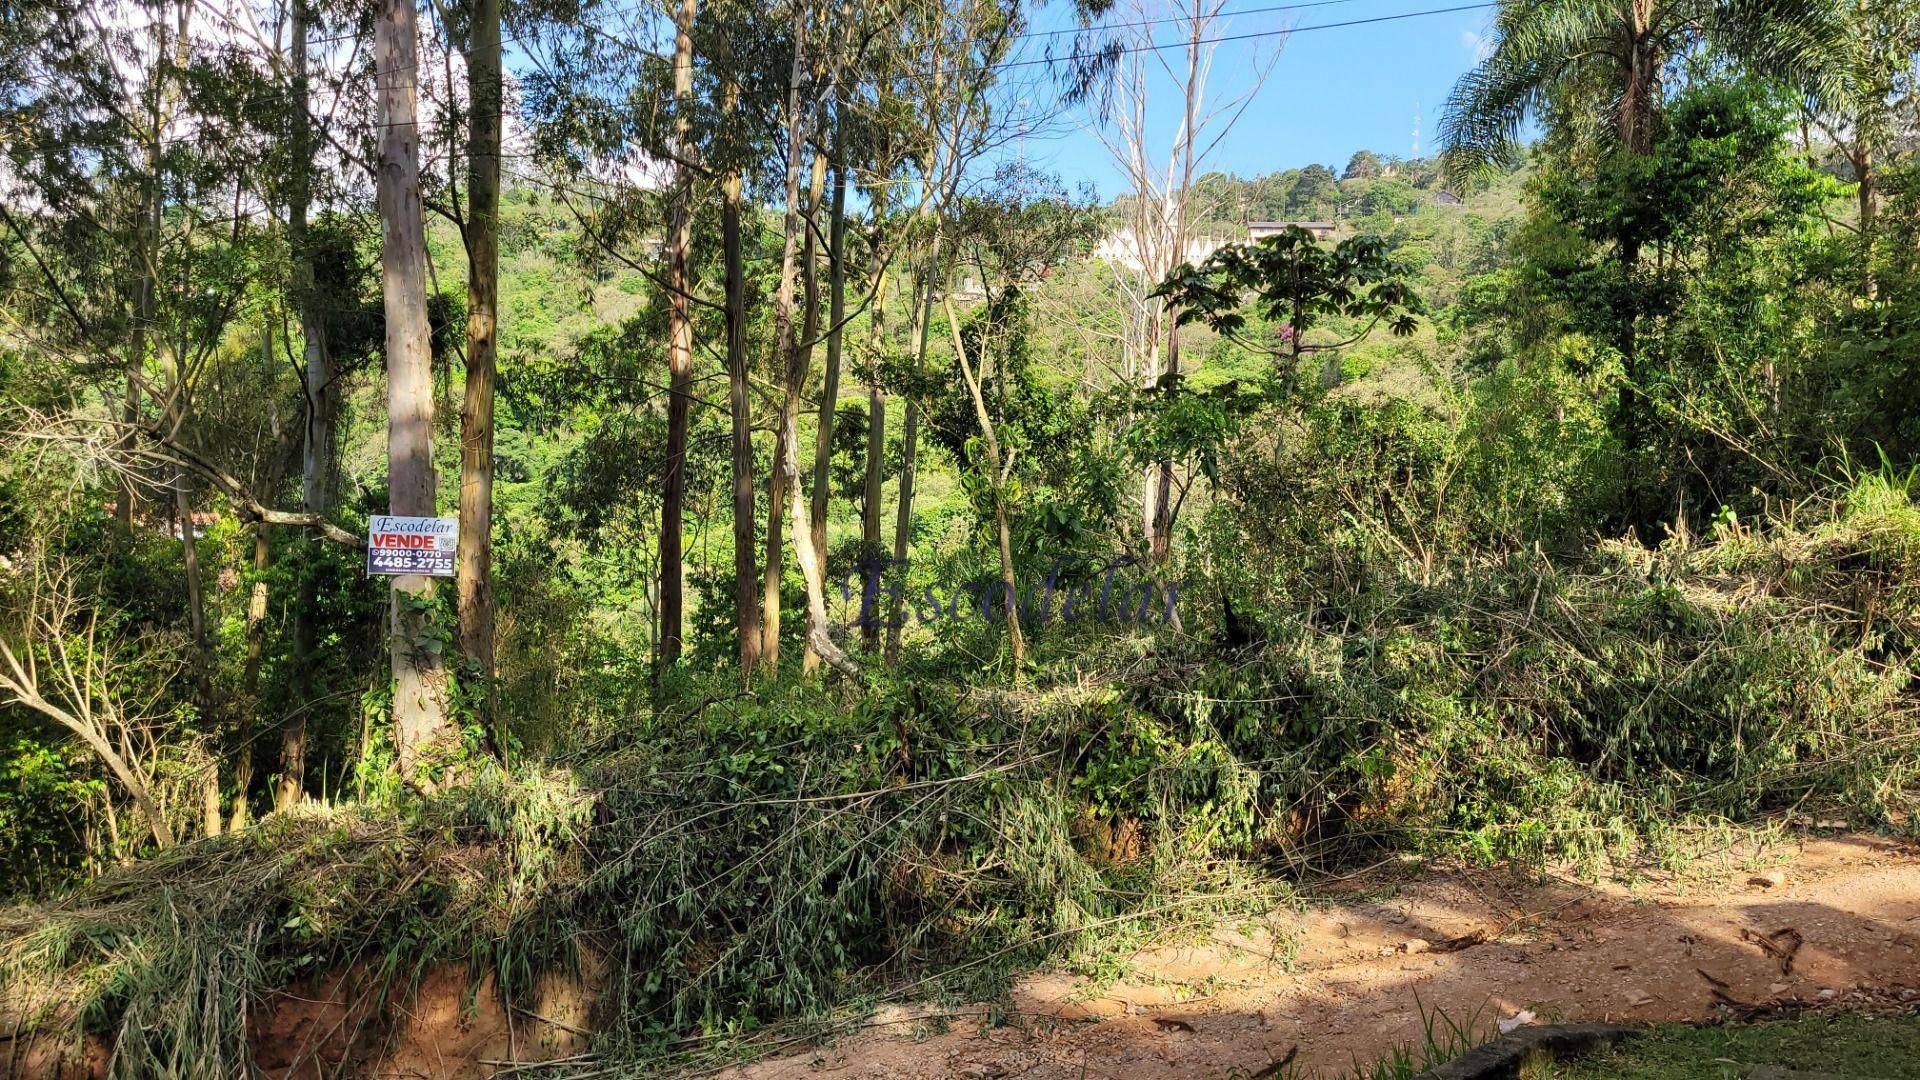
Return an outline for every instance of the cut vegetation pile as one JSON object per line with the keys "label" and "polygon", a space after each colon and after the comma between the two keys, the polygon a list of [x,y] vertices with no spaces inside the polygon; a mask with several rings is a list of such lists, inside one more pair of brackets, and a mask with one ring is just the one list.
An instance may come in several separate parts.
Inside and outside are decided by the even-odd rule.
{"label": "cut vegetation pile", "polygon": [[362,995],[408,987],[431,965],[463,961],[514,997],[549,970],[603,969],[599,1053],[609,1060],[737,1049],[770,1023],[825,1016],[886,995],[987,997],[1023,966],[1063,960],[1095,970],[1133,935],[1271,904],[1282,870],[1324,869],[1403,850],[1586,863],[1683,855],[1692,830],[1845,806],[1854,825],[1909,823],[1920,743],[1912,689],[1920,518],[1902,483],[1874,476],[1767,529],[1724,522],[1712,538],[1652,550],[1611,543],[1576,561],[1530,552],[1396,576],[1354,556],[1342,593],[1309,606],[1288,601],[1291,569],[1271,574],[1251,645],[1234,651],[1188,639],[1035,635],[1047,679],[1014,691],[988,689],[965,640],[862,688],[780,683],[743,695],[728,675],[669,687],[651,715],[598,720],[596,743],[566,770],[488,771],[459,793],[300,811],[111,872],[67,895],[9,910],[0,926],[7,1013],[49,1039],[105,1034],[119,1075],[233,1075],[248,1055],[248,1015],[272,988],[345,969]]}

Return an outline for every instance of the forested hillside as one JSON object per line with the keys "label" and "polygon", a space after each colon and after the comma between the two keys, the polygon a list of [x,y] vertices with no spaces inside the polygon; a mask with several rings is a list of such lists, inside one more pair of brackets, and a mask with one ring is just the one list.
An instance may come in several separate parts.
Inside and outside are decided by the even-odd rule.
{"label": "forested hillside", "polygon": [[[0,885],[0,1016],[42,1063],[68,1054],[111,1076],[239,1076],[260,1068],[372,1072],[411,995],[445,977],[581,1040],[560,1064],[614,1074],[716,1067],[854,1021],[879,1000],[994,1001],[1021,972],[1052,965],[1098,977],[1152,936],[1269,912],[1305,883],[1401,860],[1599,876],[1685,865],[1711,843],[1842,817],[1854,828],[1910,833],[1919,779],[1920,173],[1910,90],[1920,15],[1904,4],[1503,4],[1447,106],[1438,153],[1229,176],[1207,157],[1235,127],[1201,104],[1226,5],[1058,8],[1074,46],[1049,53],[1027,2],[744,5],[242,4],[36,0],[0,21]],[[1110,135],[1123,190],[1110,198],[1033,163],[1031,133],[1069,121]],[[337,1031],[262,1064],[296,1000],[334,1002]],[[1181,118],[1173,136],[1128,125],[1128,96],[1156,79]],[[562,976],[591,989],[588,1019],[556,1025],[540,1003]]]}

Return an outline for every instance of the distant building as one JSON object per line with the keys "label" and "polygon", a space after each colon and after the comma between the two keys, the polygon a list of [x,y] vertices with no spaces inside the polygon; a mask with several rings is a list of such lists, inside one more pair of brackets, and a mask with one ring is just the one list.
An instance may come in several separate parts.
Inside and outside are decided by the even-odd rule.
{"label": "distant building", "polygon": [[1247,226],[1250,240],[1257,242],[1269,237],[1277,235],[1290,227],[1298,227],[1306,230],[1317,240],[1326,240],[1332,238],[1339,228],[1336,221],[1299,221],[1249,221]]}
{"label": "distant building", "polygon": [[1450,192],[1443,190],[1435,194],[1434,201],[1437,205],[1455,207],[1464,205],[1464,200]]}
{"label": "distant building", "polygon": [[[1131,228],[1122,228],[1104,236],[1094,248],[1092,254],[1094,258],[1117,264],[1133,271],[1147,269],[1147,257],[1143,253],[1146,246]],[[1234,242],[1233,238],[1210,236],[1189,236],[1185,242],[1183,251],[1171,261],[1176,264],[1183,262],[1197,265],[1222,247]]]}

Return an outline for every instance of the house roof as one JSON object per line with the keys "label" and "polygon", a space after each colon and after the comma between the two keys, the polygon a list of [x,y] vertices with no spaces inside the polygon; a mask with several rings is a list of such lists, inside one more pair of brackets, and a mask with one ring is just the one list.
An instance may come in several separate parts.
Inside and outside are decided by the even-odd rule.
{"label": "house roof", "polygon": [[1278,229],[1290,226],[1298,226],[1309,230],[1320,229],[1332,229],[1337,228],[1337,223],[1332,221],[1278,220],[1272,221],[1248,221],[1248,229]]}

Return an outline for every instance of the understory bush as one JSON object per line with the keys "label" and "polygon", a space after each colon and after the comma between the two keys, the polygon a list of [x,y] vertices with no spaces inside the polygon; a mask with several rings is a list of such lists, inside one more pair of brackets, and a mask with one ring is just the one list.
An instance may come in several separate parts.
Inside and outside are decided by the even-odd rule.
{"label": "understory bush", "polygon": [[[744,691],[726,674],[667,681],[641,717],[584,718],[570,759],[548,771],[484,768],[472,784],[444,793],[273,815],[253,830],[183,846],[108,874],[67,895],[7,911],[0,932],[6,1011],[54,1031],[111,1033],[118,1074],[229,1075],[246,1056],[246,1003],[305,975],[351,969],[367,994],[409,984],[429,963],[464,962],[519,995],[544,971],[594,962],[603,991],[599,1053],[610,1062],[731,1044],[780,1021],[825,1016],[885,994],[982,998],[1024,967],[1062,961],[1099,974],[1125,943],[1176,926],[1269,907],[1291,879],[1400,853],[1588,866],[1680,854],[1689,831],[1842,809],[1856,826],[1908,826],[1920,753],[1913,695],[1920,517],[1903,478],[1869,474],[1834,497],[1800,503],[1763,528],[1722,516],[1710,536],[1597,545],[1575,558],[1529,549],[1395,561],[1355,536],[1325,549],[1341,568],[1267,561],[1247,542],[1187,590],[1187,630],[1035,624],[1033,677],[1010,685],[980,665],[987,626],[961,630],[858,686],[787,679]],[[1226,580],[1244,600],[1234,642],[1213,612]],[[1340,587],[1300,588],[1305,573]]]}

